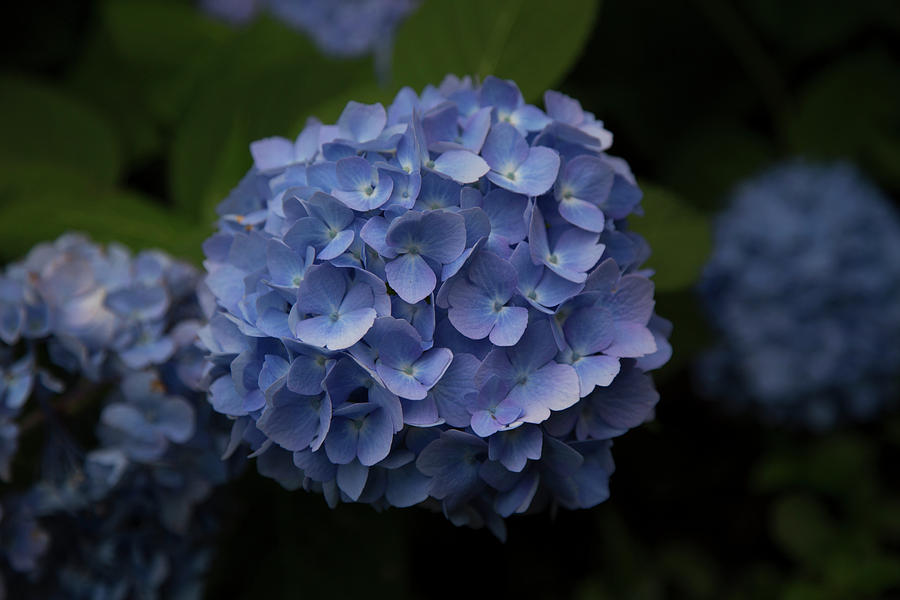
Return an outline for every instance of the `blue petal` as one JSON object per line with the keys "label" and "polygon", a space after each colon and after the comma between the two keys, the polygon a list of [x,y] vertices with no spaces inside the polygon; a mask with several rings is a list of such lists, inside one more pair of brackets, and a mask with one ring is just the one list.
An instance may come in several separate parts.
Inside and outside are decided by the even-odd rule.
{"label": "blue petal", "polygon": [[423,353],[413,366],[413,376],[428,388],[432,387],[443,375],[446,371],[451,363],[454,354],[447,348],[434,348]]}
{"label": "blue petal", "polygon": [[281,137],[271,137],[252,142],[250,145],[250,152],[253,157],[256,168],[262,171],[266,171],[281,168],[294,162],[294,145],[291,141]]}
{"label": "blue petal", "polygon": [[326,348],[330,350],[342,350],[352,346],[361,339],[371,327],[375,320],[377,315],[373,308],[362,308],[341,315],[335,320],[330,315],[319,316],[303,320],[297,323],[294,329],[294,334],[303,342],[312,345]]}
{"label": "blue petal", "polygon": [[495,346],[512,346],[517,343],[525,331],[528,323],[528,309],[520,307],[512,307],[508,306],[502,308],[497,314],[497,321],[490,333],[489,339]]}
{"label": "blue petal", "polygon": [[387,122],[387,115],[383,106],[379,103],[368,105],[350,101],[345,108],[337,122],[339,136],[343,138],[361,142],[373,140],[381,134]]}
{"label": "blue petal", "polygon": [[298,253],[283,243],[271,238],[267,243],[266,253],[267,257],[267,267],[273,283],[283,286],[298,286],[303,277],[305,269],[303,261]]}
{"label": "blue petal", "polygon": [[555,150],[539,146],[530,149],[526,159],[512,170],[507,163],[504,170],[493,169],[487,176],[490,181],[503,188],[529,196],[538,196],[548,191],[556,180],[560,162],[559,154]]}
{"label": "blue petal", "polygon": [[357,501],[362,493],[368,478],[369,469],[361,464],[357,460],[353,462],[339,465],[336,474],[336,482],[340,490],[344,492],[353,502]]}
{"label": "blue petal", "polygon": [[432,168],[436,171],[447,176],[460,183],[475,183],[490,170],[489,165],[475,153],[465,150],[450,150],[442,154],[435,160]]}
{"label": "blue petal", "polygon": [[422,177],[422,185],[417,199],[414,208],[421,211],[433,210],[450,207],[457,207],[459,203],[461,187],[460,184],[431,172],[426,172]]}
{"label": "blue petal", "polygon": [[248,413],[243,406],[243,399],[237,392],[234,384],[230,375],[226,375],[213,382],[210,387],[210,394],[209,398],[212,405],[215,410],[220,413],[231,416],[240,416]]}
{"label": "blue petal", "polygon": [[463,403],[465,396],[476,391],[474,380],[475,373],[480,365],[480,361],[470,354],[456,353],[450,365],[442,377],[428,392],[428,397],[433,399],[436,403],[439,415],[452,427],[468,427],[470,420],[470,416]]}
{"label": "blue petal", "polygon": [[357,454],[358,434],[359,430],[355,421],[342,417],[335,417],[332,421],[330,429],[324,443],[325,451],[329,459],[334,463],[340,465],[350,463],[355,459]]}
{"label": "blue petal", "polygon": [[354,218],[354,214],[352,210],[348,208],[335,198],[327,194],[320,192],[315,192],[309,199],[301,201],[310,216],[318,219],[334,230],[342,230],[347,228],[352,222]]}
{"label": "blue petal", "polygon": [[504,122],[499,122],[494,125],[486,139],[481,151],[481,155],[489,166],[491,171],[498,173],[505,177],[508,173],[513,173],[529,158],[529,147],[525,139],[514,126]]}
{"label": "blue petal", "polygon": [[610,385],[620,370],[620,363],[618,358],[607,356],[598,355],[583,357],[573,364],[579,378],[580,394],[582,398],[591,393],[595,387],[604,387]]}
{"label": "blue petal", "polygon": [[386,237],[390,224],[384,217],[374,216],[367,221],[360,231],[360,237],[381,256],[388,259],[396,257],[397,253],[395,249],[387,244]]}
{"label": "blue petal", "polygon": [[263,361],[263,365],[258,377],[258,383],[259,389],[265,391],[276,382],[287,375],[290,369],[290,364],[282,357],[272,354],[266,354]]}
{"label": "blue petal", "polygon": [[389,454],[393,437],[393,427],[390,418],[385,410],[378,409],[366,416],[359,430],[358,439],[358,455],[360,463],[367,466],[371,466],[382,460]]}
{"label": "blue petal", "polygon": [[537,460],[541,458],[542,438],[541,428],[533,425],[525,425],[510,431],[500,432],[490,438],[488,459],[498,461],[512,472],[520,472],[524,469],[528,459]]}
{"label": "blue petal", "polygon": [[402,398],[413,400],[420,400],[425,398],[427,394],[427,386],[416,379],[413,375],[402,370],[396,369],[385,364],[379,361],[376,365],[376,369],[378,374],[390,391]]}
{"label": "blue petal", "polygon": [[324,355],[299,355],[291,362],[287,379],[287,387],[292,391],[298,394],[309,395],[319,394],[322,390],[322,385],[326,372],[326,361]]}
{"label": "blue petal", "polygon": [[493,301],[479,288],[465,281],[455,281],[450,290],[448,300],[451,306],[448,312],[449,320],[459,332],[472,339],[482,339],[488,336],[497,320],[499,315],[493,310]]}
{"label": "blue petal", "polygon": [[319,315],[330,315],[338,309],[347,289],[346,277],[343,270],[324,264],[310,267],[299,286],[298,293],[297,310],[305,313]]}
{"label": "blue petal", "polygon": [[611,356],[636,358],[654,353],[657,349],[656,341],[652,333],[645,325],[629,322],[616,322],[614,326],[613,341],[603,352]]}
{"label": "blue petal", "polygon": [[409,425],[417,427],[431,427],[443,424],[444,420],[440,418],[437,406],[433,398],[427,397],[421,400],[411,400],[405,399],[401,401],[402,405],[403,423]]}
{"label": "blue petal", "polygon": [[604,230],[605,218],[601,209],[595,205],[575,197],[561,200],[559,206],[560,215],[570,223],[588,231],[601,233]]}
{"label": "blue petal", "polygon": [[513,387],[508,395],[507,400],[523,409],[524,415],[520,418],[525,422],[540,423],[546,420],[550,415],[550,411],[564,410],[577,403],[580,398],[579,380],[576,371],[569,365],[560,364],[552,362],[529,375],[526,381]]}
{"label": "blue petal", "polygon": [[482,106],[491,106],[496,107],[498,111],[507,114],[512,113],[522,102],[522,95],[513,81],[503,80],[489,74],[484,80],[479,91],[479,100]]}
{"label": "blue petal", "polygon": [[388,283],[404,301],[413,304],[422,300],[432,292],[436,284],[436,275],[419,254],[405,254],[387,263],[385,267]]}
{"label": "blue petal", "polygon": [[483,209],[487,214],[490,221],[492,235],[502,236],[507,243],[514,244],[524,239],[527,233],[527,226],[524,216],[528,201],[525,196],[512,193],[502,189],[495,189],[485,196],[483,202]]}
{"label": "blue petal", "polygon": [[307,448],[313,440],[320,427],[319,407],[322,401],[322,397],[312,396],[301,396],[291,392],[285,387],[271,396],[257,423],[258,428],[277,444],[289,451],[298,451]]}
{"label": "blue petal", "polygon": [[421,473],[413,463],[388,471],[387,477],[388,479],[385,497],[391,505],[399,508],[410,507],[425,501],[428,497],[428,489],[431,478]]}
{"label": "blue petal", "polygon": [[307,247],[313,247],[317,250],[319,250],[329,243],[330,239],[327,226],[319,219],[312,217],[305,217],[298,220],[284,235],[284,242],[293,250],[298,253],[305,253]]}
{"label": "blue petal", "polygon": [[319,257],[322,260],[331,260],[341,255],[349,248],[353,241],[355,236],[354,231],[350,229],[346,229],[337,233],[325,247],[320,250]]}
{"label": "blue petal", "polygon": [[608,310],[598,307],[586,307],[577,310],[567,318],[563,326],[566,342],[574,351],[583,356],[595,354],[607,348],[613,340],[614,333],[612,316]]}

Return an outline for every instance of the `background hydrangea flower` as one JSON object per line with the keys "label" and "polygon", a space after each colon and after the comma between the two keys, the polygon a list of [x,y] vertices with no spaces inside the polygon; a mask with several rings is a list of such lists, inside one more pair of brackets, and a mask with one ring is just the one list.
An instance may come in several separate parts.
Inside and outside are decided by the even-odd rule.
{"label": "background hydrangea flower", "polygon": [[[52,243],[36,246],[23,261],[9,265],[0,277],[0,312],[5,316],[0,354],[0,476],[9,481],[18,438],[40,424],[47,438],[39,481],[19,481],[0,498],[3,514],[0,554],[9,568],[3,579],[11,597],[166,597],[201,588],[208,538],[215,532],[214,521],[195,510],[229,474],[230,466],[219,459],[228,442],[224,419],[213,411],[201,389],[205,353],[197,346],[197,334],[204,317],[198,294],[199,275],[195,269],[154,250],[133,255],[116,244],[103,248],[78,235],[66,235]],[[95,400],[101,404],[95,432],[99,446],[83,448],[74,433],[84,424],[77,410]]]}
{"label": "background hydrangea flower", "polygon": [[900,361],[900,243],[900,220],[885,197],[854,168],[845,164],[819,165],[795,162],[776,167],[740,185],[733,194],[729,207],[717,220],[715,250],[705,270],[700,289],[712,322],[722,335],[720,343],[701,363],[697,372],[709,392],[744,403],[755,403],[768,418],[825,429],[844,417],[853,420],[869,418],[896,392],[896,374]]}
{"label": "background hydrangea flower", "polygon": [[259,12],[266,10],[289,26],[308,35],[323,52],[336,56],[358,56],[374,51],[379,60],[389,60],[394,30],[420,4],[418,0],[200,0],[201,9],[215,17],[236,24],[243,24],[253,19]]}
{"label": "background hydrangea flower", "polygon": [[650,417],[658,397],[646,372],[669,359],[669,323],[653,315],[653,286],[640,264],[648,253],[644,240],[628,231],[624,218],[639,207],[640,193],[625,163],[604,153],[610,139],[594,116],[574,114],[575,101],[548,92],[547,104],[562,105],[563,122],[525,102],[514,83],[489,76],[481,86],[449,76],[439,88],[401,91],[390,107],[349,103],[335,127],[311,121],[295,141],[272,137],[252,144],[255,167],[220,208],[219,230],[205,245],[208,282],[219,307],[200,335],[210,353],[208,372],[211,405],[234,420],[233,440],[243,439],[257,458],[259,470],[289,487],[321,491],[330,505],[354,500],[380,506],[438,505],[455,524],[487,525],[503,536],[503,517],[549,504],[586,508],[606,499],[612,465],[609,440]]}

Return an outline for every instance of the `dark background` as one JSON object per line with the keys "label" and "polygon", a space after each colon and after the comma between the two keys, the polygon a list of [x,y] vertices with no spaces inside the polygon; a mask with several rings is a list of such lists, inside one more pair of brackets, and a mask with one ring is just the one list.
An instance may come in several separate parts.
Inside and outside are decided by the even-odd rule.
{"label": "dark background", "polygon": [[[558,23],[520,17],[524,47],[552,66],[533,67],[513,48],[494,63],[498,75],[517,78],[528,101],[540,102],[540,90],[550,85],[577,98],[615,133],[614,153],[627,159],[648,192],[645,217],[636,226],[654,246],[659,313],[675,322],[673,361],[655,375],[662,396],[656,420],[616,440],[612,499],[592,510],[512,517],[505,545],[483,530],[457,529],[439,515],[413,509],[377,513],[367,506],[343,505],[332,512],[318,496],[284,490],[249,469],[229,492],[208,591],[209,598],[381,597],[704,598],[765,599],[900,598],[900,419],[896,410],[867,425],[844,425],[826,434],[763,425],[756,414],[729,412],[724,401],[698,398],[691,380],[692,358],[712,340],[691,288],[709,251],[709,221],[735,183],[784,158],[851,160],[895,200],[900,196],[900,4],[889,0],[606,0],[593,22],[578,13],[580,1]],[[212,208],[250,165],[247,142],[268,135],[294,135],[310,113],[332,121],[348,99],[389,101],[399,84],[437,83],[456,58],[429,41],[427,16],[413,17],[398,33],[393,82],[378,84],[370,58],[340,61],[321,57],[302,36],[265,17],[241,30],[198,16],[191,2],[76,2],[58,1],[6,5],[0,33],[0,261],[12,260],[36,242],[71,228],[86,230],[99,239],[120,239],[136,247],[159,246],[197,262],[200,242],[211,232]],[[478,9],[502,11],[516,2],[503,0]]]}

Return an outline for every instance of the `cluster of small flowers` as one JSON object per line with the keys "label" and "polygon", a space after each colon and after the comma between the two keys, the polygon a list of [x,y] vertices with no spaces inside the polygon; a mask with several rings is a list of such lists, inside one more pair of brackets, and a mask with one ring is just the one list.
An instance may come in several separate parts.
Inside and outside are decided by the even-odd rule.
{"label": "cluster of small flowers", "polygon": [[713,323],[721,333],[722,342],[701,361],[697,372],[708,393],[733,399],[738,406],[753,403],[771,420],[803,425],[817,429],[829,427],[842,419],[859,420],[871,417],[896,393],[896,374],[900,363],[900,220],[887,199],[855,169],[845,164],[821,165],[793,162],[776,167],[740,185],[716,225],[715,249],[699,287]]}
{"label": "cluster of small flowers", "polygon": [[641,194],[625,162],[606,154],[612,135],[574,100],[555,91],[545,94],[546,112],[526,103],[515,84],[489,76],[480,86],[450,76],[437,88],[428,86],[420,96],[405,87],[389,107],[349,103],[335,126],[311,120],[295,141],[271,137],[251,144],[255,165],[220,207],[219,232],[205,242],[207,280],[220,308],[200,335],[210,352],[210,400],[216,410],[234,418],[233,441],[242,437],[252,446],[259,470],[286,485],[322,491],[331,506],[341,500],[400,507],[437,502],[455,524],[488,525],[502,535],[502,518],[551,501],[570,508],[593,506],[607,498],[611,439],[650,418],[658,396],[646,371],[668,361],[670,324],[653,314],[653,285],[640,266],[650,252],[643,238],[626,230],[625,217],[638,210]]}
{"label": "cluster of small flowers", "polygon": [[[22,262],[10,265],[0,277],[0,335],[3,341],[4,386],[0,389],[0,428],[7,432],[2,447],[3,478],[9,481],[19,430],[43,424],[47,441],[39,482],[14,482],[21,488],[2,497],[0,552],[10,568],[6,585],[24,594],[76,598],[102,589],[108,598],[153,597],[161,590],[198,582],[179,574],[197,561],[172,562],[172,557],[197,545],[197,535],[209,528],[193,512],[226,477],[228,465],[219,459],[227,443],[227,424],[210,409],[201,388],[205,353],[195,345],[204,318],[197,295],[198,273],[194,268],[152,250],[132,256],[125,248],[111,244],[106,250],[77,235],[65,235],[53,243],[36,246]],[[95,434],[100,446],[84,453],[64,423],[95,399],[101,406]]]}
{"label": "cluster of small flowers", "polygon": [[337,56],[358,56],[389,44],[394,30],[401,21],[418,6],[420,0],[201,0],[202,9],[219,18],[235,23],[246,23],[265,8],[288,25],[309,35],[324,52]]}

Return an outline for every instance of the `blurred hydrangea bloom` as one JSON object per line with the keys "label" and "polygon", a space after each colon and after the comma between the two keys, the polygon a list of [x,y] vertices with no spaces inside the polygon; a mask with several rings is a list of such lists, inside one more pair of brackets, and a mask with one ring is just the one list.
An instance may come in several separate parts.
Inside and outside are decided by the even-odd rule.
{"label": "blurred hydrangea bloom", "polygon": [[713,324],[721,332],[721,343],[701,361],[698,373],[709,393],[730,397],[741,403],[755,403],[771,419],[825,429],[844,417],[853,420],[870,418],[894,392],[900,361],[900,222],[887,199],[855,169],[847,164],[818,165],[796,162],[776,167],[740,185],[716,225],[714,251],[699,286]]}
{"label": "blurred hydrangea bloom", "polygon": [[[53,243],[36,246],[22,262],[10,265],[0,277],[0,370],[3,374],[0,419],[0,475],[7,480],[20,429],[43,425],[47,440],[39,482],[20,482],[0,499],[4,514],[0,527],[0,552],[9,568],[5,579],[13,597],[111,598],[173,596],[177,592],[200,588],[204,536],[212,531],[210,523],[193,511],[228,474],[228,464],[219,460],[228,440],[225,420],[211,410],[201,389],[205,353],[195,343],[204,317],[197,294],[199,275],[194,268],[153,250],[133,256],[123,247],[112,245],[105,249],[78,235],[65,235]],[[82,450],[67,425],[79,408],[94,400],[100,401],[97,448]]]}
{"label": "blurred hydrangea bloom", "polygon": [[389,107],[349,102],[335,126],[311,120],[296,140],[268,138],[250,144],[255,165],[220,207],[219,232],[205,242],[207,281],[219,307],[200,335],[210,352],[210,401],[216,410],[234,419],[233,448],[243,438],[251,447],[260,471],[289,487],[321,491],[331,506],[341,501],[400,507],[425,503],[440,507],[455,524],[487,525],[502,536],[504,517],[551,503],[573,508],[593,506],[607,498],[611,439],[650,418],[658,397],[647,371],[668,361],[670,323],[653,315],[653,285],[640,265],[650,252],[643,239],[627,230],[625,217],[639,210],[640,193],[625,162],[606,154],[612,136],[573,99],[552,91],[545,95],[546,112],[525,102],[515,84],[489,76],[480,87],[452,76],[419,95],[405,87]]}
{"label": "blurred hydrangea bloom", "polygon": [[418,7],[419,0],[200,0],[201,8],[211,15],[236,24],[248,22],[261,11],[266,9],[286,24],[310,36],[319,48],[327,54],[337,56],[359,56],[373,51],[377,54],[389,53],[394,31],[401,21]]}

